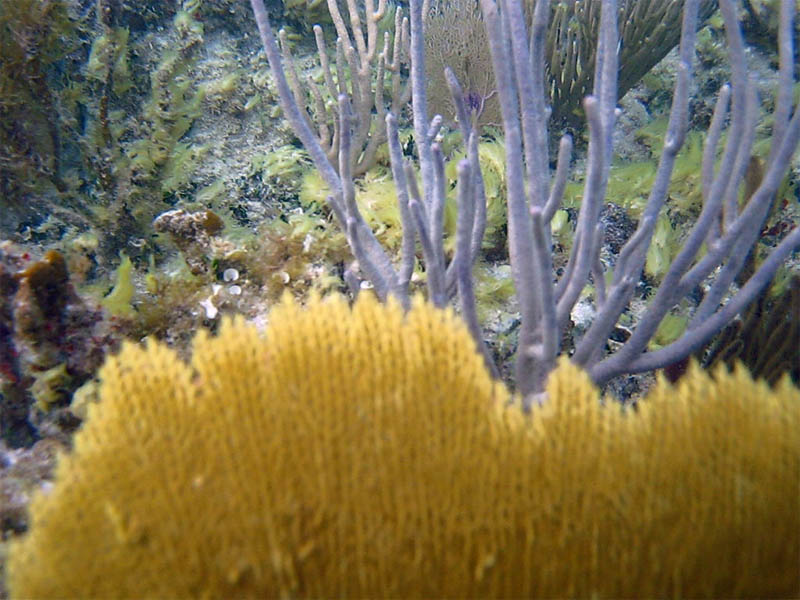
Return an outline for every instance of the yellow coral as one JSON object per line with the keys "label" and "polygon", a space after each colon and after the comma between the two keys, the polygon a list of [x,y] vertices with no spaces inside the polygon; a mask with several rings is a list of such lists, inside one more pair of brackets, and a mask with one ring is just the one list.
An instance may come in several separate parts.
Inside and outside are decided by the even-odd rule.
{"label": "yellow coral", "polygon": [[564,361],[550,378],[548,403],[528,417],[511,405],[508,390],[490,379],[468,333],[454,315],[419,302],[405,315],[398,305],[381,305],[364,294],[351,311],[343,299],[312,300],[306,311],[288,301],[273,310],[265,337],[240,320],[226,323],[216,339],[199,333],[190,365],[160,344],[128,345],[102,369],[102,402],[93,406],[71,454],[60,459],[55,488],[33,501],[31,533],[13,544],[7,572],[13,597],[196,597],[353,596],[357,597],[624,596],[797,596],[800,553],[800,393],[787,383],[772,391],[743,373],[708,375],[694,368],[676,388],[662,382],[636,410],[623,411],[614,401],[603,404],[587,376]]}

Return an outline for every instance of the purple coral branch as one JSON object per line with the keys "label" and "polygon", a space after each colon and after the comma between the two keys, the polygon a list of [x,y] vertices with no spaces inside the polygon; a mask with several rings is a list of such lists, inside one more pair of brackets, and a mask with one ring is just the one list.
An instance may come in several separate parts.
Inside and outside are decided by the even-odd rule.
{"label": "purple coral branch", "polygon": [[[756,240],[800,139],[800,110],[792,104],[793,71],[792,0],[781,1],[779,38],[780,60],[773,137],[767,171],[758,189],[740,211],[737,195],[752,151],[758,100],[748,80],[744,47],[733,0],[720,0],[732,69],[731,83],[721,88],[707,138],[701,167],[704,207],[630,338],[615,353],[605,356],[605,344],[631,299],[642,272],[657,221],[664,208],[676,159],[686,137],[699,0],[686,0],[683,10],[679,63],[668,128],[652,189],[636,231],[621,249],[608,290],[600,254],[604,232],[600,219],[613,154],[612,135],[616,117],[618,33],[616,0],[602,0],[593,94],[584,100],[589,132],[587,175],[573,249],[561,279],[555,283],[549,225],[563,198],[571,152],[571,137],[561,139],[555,173],[549,174],[547,121],[549,110],[545,103],[543,42],[551,7],[545,0],[536,3],[529,37],[521,0],[480,0],[489,42],[505,136],[509,253],[522,319],[516,368],[517,386],[529,404],[541,396],[559,350],[560,335],[590,276],[596,287],[597,315],[577,345],[572,360],[585,368],[599,385],[618,375],[662,367],[683,358],[706,343],[767,286],[782,263],[800,244],[800,229],[795,228],[778,245],[737,293],[725,300]],[[468,156],[458,164],[456,255],[447,266],[443,248],[444,156],[436,141],[442,118],[428,119],[425,86],[423,0],[410,0],[411,96],[422,189],[412,165],[402,157],[395,113],[386,114],[390,156],[404,231],[400,269],[398,274],[358,212],[349,164],[351,116],[348,97],[340,97],[340,163],[337,175],[292,97],[261,0],[251,0],[288,119],[335,193],[329,203],[345,227],[353,251],[381,297],[392,294],[407,302],[417,238],[421,242],[431,300],[441,307],[457,289],[463,316],[484,357],[490,362],[477,319],[472,271],[486,226],[486,198],[478,157],[477,137],[462,88],[451,71],[445,71]],[[647,346],[665,315],[695,288],[708,279],[708,290],[684,335],[659,351],[647,352]],[[714,162],[728,115],[728,138],[716,169]],[[336,70],[345,59],[339,50]]]}

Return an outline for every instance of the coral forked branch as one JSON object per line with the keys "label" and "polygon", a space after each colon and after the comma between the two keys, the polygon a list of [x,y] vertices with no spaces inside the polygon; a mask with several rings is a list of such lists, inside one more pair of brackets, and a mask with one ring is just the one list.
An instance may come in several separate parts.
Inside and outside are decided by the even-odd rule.
{"label": "coral forked branch", "polygon": [[[659,216],[663,214],[676,158],[686,138],[698,13],[708,9],[700,0],[686,0],[683,5],[678,66],[669,123],[654,183],[637,229],[619,252],[608,282],[599,256],[605,232],[600,221],[613,154],[612,138],[618,102],[618,9],[616,0],[602,0],[592,93],[583,100],[589,135],[587,172],[572,252],[560,279],[554,274],[550,224],[560,204],[568,174],[572,139],[562,138],[554,174],[549,171],[547,86],[545,77],[546,33],[553,9],[547,0],[536,1],[529,34],[522,0],[480,0],[490,50],[505,143],[509,254],[521,315],[515,383],[529,404],[541,398],[573,309],[590,279],[594,283],[596,316],[587,331],[577,341],[572,359],[601,386],[616,376],[665,367],[696,352],[762,293],[786,259],[800,246],[800,228],[791,229],[744,282],[739,276],[755,243],[800,141],[800,111],[792,101],[794,53],[792,34],[796,9],[791,0],[783,0],[780,9],[778,75],[771,150],[763,180],[742,208],[737,199],[753,149],[758,102],[747,69],[744,43],[733,0],[720,0],[732,75],[730,83],[722,87],[706,142],[702,170],[704,205],[686,240],[626,342],[612,354],[606,351],[607,341],[629,305],[641,276]],[[339,169],[334,168],[290,91],[261,0],[251,0],[287,118],[334,192],[330,200],[361,268],[381,299],[393,294],[408,306],[408,285],[415,261],[415,239],[420,241],[430,299],[440,307],[458,295],[463,315],[489,363],[475,312],[471,266],[477,256],[486,221],[485,198],[469,97],[449,69],[445,70],[468,159],[458,167],[459,218],[455,258],[446,265],[442,224],[444,156],[436,141],[443,118],[427,116],[423,0],[410,0],[410,55],[411,95],[420,184],[411,165],[401,154],[394,107],[386,116],[390,155],[404,229],[403,249],[398,272],[359,213],[353,197],[354,157],[361,145],[362,115],[352,124],[349,105],[360,107],[356,94],[339,95]],[[665,315],[702,285],[706,291],[685,332],[677,340],[655,351],[647,349]],[[374,48],[357,36],[355,44],[367,60]],[[729,121],[727,140],[715,167],[724,121]]]}

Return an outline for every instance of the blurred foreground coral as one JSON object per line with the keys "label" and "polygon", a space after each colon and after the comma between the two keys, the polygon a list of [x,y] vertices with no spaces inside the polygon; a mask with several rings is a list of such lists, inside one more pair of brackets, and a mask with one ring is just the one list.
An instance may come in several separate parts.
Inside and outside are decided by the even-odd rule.
{"label": "blurred foreground coral", "polygon": [[634,409],[603,401],[587,376],[564,361],[550,377],[547,402],[526,416],[508,391],[489,377],[469,335],[456,316],[418,301],[406,315],[397,304],[382,305],[363,293],[352,309],[339,297],[312,300],[306,310],[288,301],[273,309],[265,336],[241,321],[226,322],[217,338],[198,333],[190,365],[161,344],[128,345],[102,369],[102,402],[93,406],[71,453],[61,457],[54,488],[31,503],[32,530],[12,546],[7,570],[12,597],[509,597],[669,597],[798,596],[800,592],[800,392],[785,381],[772,390],[740,371],[710,376],[695,367],[674,387],[662,381]]}

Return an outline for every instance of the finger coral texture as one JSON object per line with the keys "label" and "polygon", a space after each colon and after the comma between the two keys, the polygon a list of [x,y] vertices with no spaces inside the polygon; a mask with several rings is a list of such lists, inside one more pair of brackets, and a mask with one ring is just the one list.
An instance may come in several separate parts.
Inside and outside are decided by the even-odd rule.
{"label": "finger coral texture", "polygon": [[634,410],[604,401],[584,373],[563,361],[550,377],[547,403],[526,416],[503,386],[491,380],[468,332],[455,315],[418,301],[407,314],[396,304],[383,305],[364,295],[351,309],[343,298],[312,300],[305,310],[288,301],[275,308],[264,336],[242,321],[227,322],[216,337],[198,333],[190,365],[161,344],[128,345],[102,369],[102,401],[92,409],[71,453],[60,460],[55,486],[32,503],[32,531],[12,547],[7,573],[13,597],[472,597],[797,596],[800,553],[800,393],[786,382],[771,390],[742,372],[707,374],[695,368],[674,387],[662,382]]}

